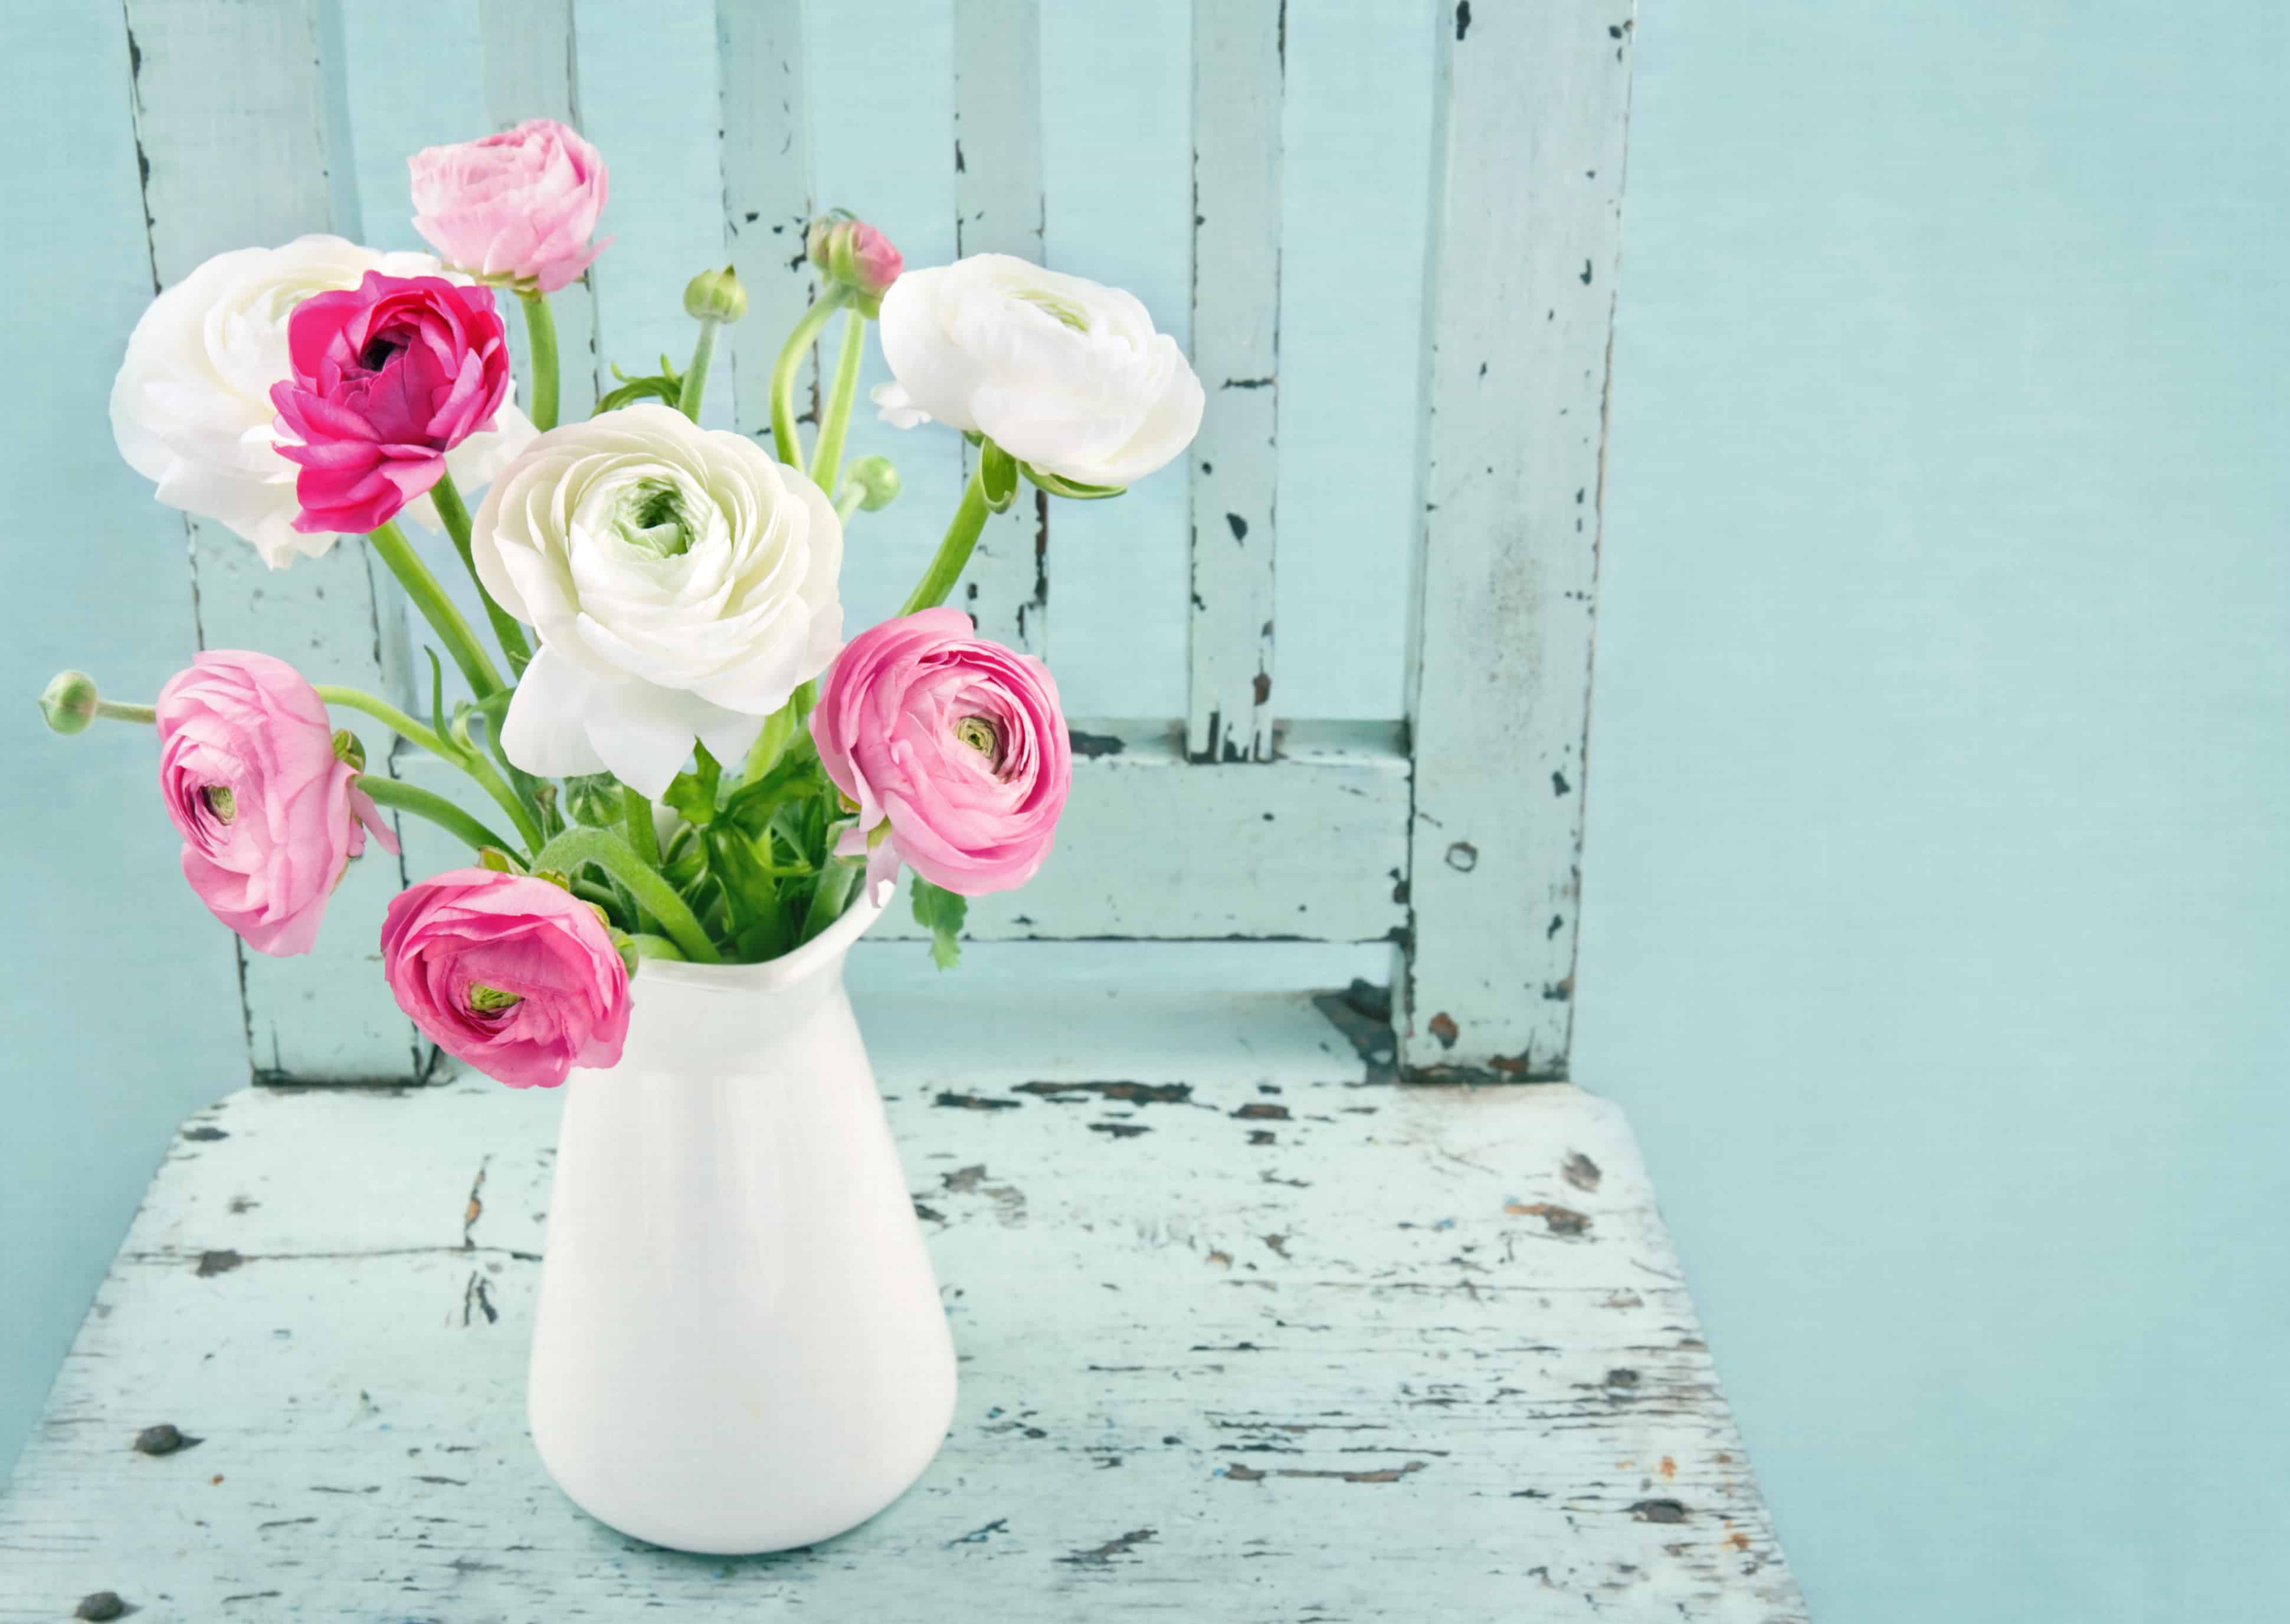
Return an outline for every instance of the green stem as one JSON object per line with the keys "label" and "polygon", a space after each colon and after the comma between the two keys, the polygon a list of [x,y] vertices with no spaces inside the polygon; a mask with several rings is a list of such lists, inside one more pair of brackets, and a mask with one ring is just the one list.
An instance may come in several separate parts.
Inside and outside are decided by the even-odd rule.
{"label": "green stem", "polygon": [[[356,688],[332,684],[315,684],[314,690],[324,703],[357,710],[375,718],[396,733],[468,772],[510,817],[524,841],[524,850],[530,852],[542,844],[543,836],[531,812],[484,757],[473,751],[466,751],[380,698]],[[514,850],[508,842],[495,841],[504,850]]]}
{"label": "green stem", "polygon": [[443,472],[429,492],[447,531],[481,600],[498,642],[511,668],[512,678],[520,677],[532,656],[520,624],[494,600],[479,576],[473,556],[471,516],[450,474]]}
{"label": "green stem", "polygon": [[606,829],[582,826],[565,830],[535,854],[532,868],[570,873],[591,862],[629,891],[639,906],[659,920],[665,932],[693,962],[720,964],[721,956],[683,899],[661,875],[644,863],[626,840]]}
{"label": "green stem", "polygon": [[835,380],[810,471],[813,480],[824,492],[832,492],[839,475],[850,415],[855,398],[864,347],[867,319],[855,307],[848,312]]}
{"label": "green stem", "polygon": [[901,616],[941,604],[958,580],[982,531],[989,510],[984,485],[987,460],[982,454],[977,460],[952,522],[921,580],[899,611]]}
{"label": "green stem", "polygon": [[678,408],[692,421],[698,423],[719,323],[715,317],[701,317],[699,332],[691,361],[682,380]]}
{"label": "green stem", "polygon": [[149,724],[156,723],[155,706],[103,700],[98,700],[93,712],[95,718]]}
{"label": "green stem", "polygon": [[358,785],[376,804],[420,816],[455,835],[476,850],[488,846],[508,852],[510,844],[453,803],[428,790],[384,776],[370,773],[359,775]]}
{"label": "green stem", "polygon": [[480,701],[504,687],[500,676],[465,620],[394,521],[388,521],[369,534],[370,541],[437,634]]}
{"label": "green stem", "polygon": [[644,932],[633,932],[629,937],[642,958],[685,963],[687,957],[673,942],[663,937]]}
{"label": "green stem", "polygon": [[807,911],[800,940],[807,942],[825,931],[845,912],[853,884],[863,870],[864,860],[832,860],[820,876]]}
{"label": "green stem", "polygon": [[793,401],[796,372],[829,318],[850,299],[849,289],[839,283],[824,292],[793,329],[776,360],[771,379],[771,417],[776,458],[790,467],[803,468],[804,460],[797,429]]}
{"label": "green stem", "polygon": [[524,308],[532,368],[529,415],[536,428],[545,432],[556,426],[558,409],[558,356],[555,323],[545,295],[537,291],[520,291],[519,298]]}
{"label": "green stem", "polygon": [[839,521],[847,524],[853,516],[861,506],[866,492],[856,486],[846,484],[841,493],[836,497],[834,504]]}

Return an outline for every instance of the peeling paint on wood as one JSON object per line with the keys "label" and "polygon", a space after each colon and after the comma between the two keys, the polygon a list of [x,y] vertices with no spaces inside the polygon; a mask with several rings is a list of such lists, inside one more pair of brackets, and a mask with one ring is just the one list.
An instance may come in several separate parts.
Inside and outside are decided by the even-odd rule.
{"label": "peeling paint on wood", "polygon": [[1192,448],[1188,755],[1203,763],[1270,761],[1276,746],[1272,716],[1281,220],[1282,112],[1285,98],[1285,0],[1194,0],[1193,13],[1191,359],[1207,394],[1202,428]]}
{"label": "peeling paint on wood", "polygon": [[[252,244],[278,245],[308,231],[357,230],[356,220],[338,219],[350,159],[332,148],[316,0],[286,0],[254,7],[204,0],[129,0],[124,10],[155,288],[174,284],[212,254]],[[359,538],[345,538],[325,555],[274,572],[244,540],[219,524],[188,519],[194,620],[199,647],[263,649],[290,660],[316,680],[349,684],[403,698],[406,648],[403,603]],[[418,1052],[412,1027],[389,1002],[361,996],[372,977],[372,939],[358,932],[326,932],[310,954],[283,960],[249,954],[236,945],[252,1069],[322,1081],[408,1080]],[[397,859],[374,845],[348,870],[333,905],[351,917],[374,918],[404,882]],[[374,761],[386,762],[388,748],[367,733]]]}
{"label": "peeling paint on wood", "polygon": [[1422,510],[1411,612],[1407,700],[1414,750],[1411,957],[1396,977],[1403,1065],[1425,1077],[1525,1081],[1566,1076],[1580,875],[1583,775],[1612,328],[1630,66],[1613,41],[1628,34],[1630,1],[1553,0],[1549,4],[1459,6],[1440,36],[1431,248],[1426,290]]}
{"label": "peeling paint on wood", "polygon": [[[244,1091],[206,1115],[229,1139],[173,1144],[0,1504],[0,1621],[50,1620],[99,1588],[173,1618],[511,1624],[669,1615],[1224,1620],[1800,1620],[1805,1617],[1726,1405],[1642,1165],[1618,1108],[1567,1086],[1480,1091],[1379,1084],[1301,998],[1274,1012],[1238,997],[1197,1012],[1221,1035],[1187,1066],[1184,1098],[1150,1100],[1151,1133],[1121,1140],[1093,1131],[1109,1109],[1137,1109],[1107,1078],[1161,1076],[1150,1055],[1085,1055],[1050,1076],[975,1054],[882,1070],[963,1363],[961,1401],[944,1451],[914,1490],[869,1524],[819,1548],[750,1560],[693,1559],[619,1537],[573,1510],[542,1475],[523,1423],[524,1364],[549,1191],[556,1102],[470,1078],[394,1100],[364,1090]],[[157,1412],[204,1437],[196,1453],[153,1459],[124,1448],[123,1432]],[[1277,1143],[1253,1143],[1230,1118],[1272,1086],[1293,1112]],[[1573,1238],[1510,1209],[1563,1205],[1586,1220]],[[950,1088],[1016,1108],[942,1111],[931,1102]],[[202,1280],[196,1260],[224,1249],[243,1266]],[[1592,1191],[1567,1177],[1577,1156],[1603,1170]]]}
{"label": "peeling paint on wood", "polygon": [[[779,348],[810,305],[817,284],[806,256],[807,227],[815,210],[809,99],[800,4],[754,4],[751,0],[719,0],[717,7],[720,84],[721,154],[728,255],[749,299],[748,316],[724,331],[733,388],[733,425],[764,444],[770,441],[770,380]],[[798,376],[797,393],[816,414],[817,348]],[[830,323],[829,336],[839,345],[840,330]]]}
{"label": "peeling paint on wood", "polygon": [[[1045,257],[1040,84],[1041,25],[1038,0],[954,0],[952,61],[957,253],[1000,252],[1043,264]],[[1021,482],[1017,500],[1006,513],[989,517],[955,602],[971,614],[981,635],[1038,656],[1047,652],[1048,545],[1050,505],[1046,497]],[[976,453],[965,443],[960,449],[965,478]]]}
{"label": "peeling paint on wood", "polygon": [[[495,129],[506,129],[526,119],[548,117],[581,130],[573,0],[477,0],[485,106]],[[593,276],[585,272],[580,279],[548,297],[557,333],[560,367],[560,423],[586,420],[606,385],[599,310]],[[513,295],[502,294],[501,307],[521,380],[530,376],[524,343],[523,319]]]}

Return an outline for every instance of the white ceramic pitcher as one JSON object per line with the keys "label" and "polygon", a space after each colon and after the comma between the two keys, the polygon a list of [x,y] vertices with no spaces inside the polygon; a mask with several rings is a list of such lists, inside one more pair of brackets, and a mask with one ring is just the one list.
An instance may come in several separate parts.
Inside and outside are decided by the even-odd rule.
{"label": "white ceramic pitcher", "polygon": [[812,1544],[857,1525],[889,1504],[919,1476],[944,1439],[955,1401],[956,1364],[941,1299],[842,976],[848,948],[881,913],[862,900],[826,932],[783,959],[725,967],[648,961],[640,971],[623,1060],[609,1072],[574,1071],[567,1083],[530,1368],[528,1406],[532,1436],[547,1469],[578,1506],[617,1531],[698,1554],[749,1554]]}

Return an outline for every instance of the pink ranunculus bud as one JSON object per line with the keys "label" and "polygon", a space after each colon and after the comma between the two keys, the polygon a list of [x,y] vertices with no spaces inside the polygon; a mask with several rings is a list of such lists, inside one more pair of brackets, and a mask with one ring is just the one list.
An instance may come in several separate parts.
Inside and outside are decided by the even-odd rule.
{"label": "pink ranunculus bud", "polygon": [[409,158],[415,228],[448,264],[476,276],[556,292],[577,279],[611,241],[590,243],[609,192],[607,169],[597,149],[562,123],[532,118],[505,132],[463,143],[426,148]]}
{"label": "pink ranunculus bud", "polygon": [[492,292],[484,286],[460,286],[435,276],[397,277],[369,271],[356,288],[314,295],[295,309],[287,324],[292,375],[271,388],[282,455],[301,466],[295,490],[301,510],[292,523],[298,532],[364,532],[374,530],[435,484],[445,468],[444,455],[474,433],[489,429],[510,388],[510,364]]}
{"label": "pink ranunculus bud", "polygon": [[361,853],[369,828],[387,851],[398,850],[388,824],[358,785],[358,770],[337,757],[332,725],[320,697],[292,667],[269,655],[244,651],[206,651],[164,686],[154,707],[160,743],[159,780],[169,816],[184,839],[180,862],[187,878],[209,909],[257,951],[279,957],[306,953],[313,946],[326,904],[349,859]]}
{"label": "pink ranunculus bud", "polygon": [[629,970],[593,907],[548,880],[478,868],[448,871],[410,886],[389,903],[380,938],[386,976],[400,1008],[444,1052],[512,1088],[558,1086],[572,1068],[609,1068],[621,1060],[630,1008]]}
{"label": "pink ranunculus bud", "polygon": [[951,607],[936,607],[884,622],[846,644],[825,676],[809,725],[828,777],[860,808],[859,822],[841,838],[840,855],[868,854],[869,894],[880,900],[901,860],[942,890],[972,896],[1015,888],[1031,877],[1049,853],[1071,779],[1070,743],[1052,674],[1043,662],[976,636],[966,614]]}
{"label": "pink ranunculus bud", "polygon": [[878,310],[880,299],[903,270],[903,259],[898,249],[878,229],[840,210],[813,220],[807,236],[807,252],[813,265],[829,279],[851,287],[860,308],[871,318]]}

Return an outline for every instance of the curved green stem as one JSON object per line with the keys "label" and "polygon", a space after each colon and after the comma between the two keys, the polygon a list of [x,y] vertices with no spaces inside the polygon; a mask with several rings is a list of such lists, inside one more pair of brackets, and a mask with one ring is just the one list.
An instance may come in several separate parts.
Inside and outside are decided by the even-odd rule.
{"label": "curved green stem", "polygon": [[849,300],[850,290],[839,283],[825,291],[796,325],[775,361],[771,380],[771,418],[776,457],[781,463],[800,468],[805,465],[797,429],[793,401],[795,375],[802,361],[835,311]]}
{"label": "curved green stem", "polygon": [[500,676],[469,628],[434,576],[416,553],[395,522],[388,521],[369,534],[370,541],[439,636],[480,701],[504,687]]}
{"label": "curved green stem", "polygon": [[[377,719],[396,733],[468,772],[509,816],[524,841],[524,851],[532,851],[542,844],[543,836],[529,808],[520,800],[485,758],[473,750],[466,751],[386,701],[359,689],[336,684],[314,684],[314,690],[324,703],[357,710]],[[492,843],[505,850],[516,850],[512,844],[497,838]]]}
{"label": "curved green stem", "polygon": [[536,290],[520,292],[528,337],[532,372],[528,414],[537,428],[545,432],[556,426],[558,409],[558,362],[556,333],[546,296]]}
{"label": "curved green stem", "polygon": [[901,616],[941,604],[959,578],[975,546],[990,509],[985,492],[986,456],[979,456],[954,517],[942,541],[923,577],[899,612]]}
{"label": "curved green stem", "polygon": [[470,514],[449,473],[442,473],[429,493],[479,596],[497,640],[511,668],[512,680],[521,676],[532,657],[520,624],[497,603],[484,584],[474,562]]}
{"label": "curved green stem", "polygon": [[644,932],[633,932],[629,937],[641,958],[675,962],[686,962],[686,956],[673,942],[663,937]]}
{"label": "curved green stem", "polygon": [[504,851],[510,849],[508,842],[451,801],[432,792],[383,775],[361,774],[357,785],[378,804],[420,816],[457,836],[475,850],[489,846]]}
{"label": "curved green stem", "polygon": [[696,425],[699,420],[719,323],[717,318],[702,316],[700,320],[700,330],[691,361],[683,379],[677,404],[680,411]]}
{"label": "curved green stem", "polygon": [[854,402],[863,354],[867,319],[855,307],[848,311],[835,379],[810,470],[812,478],[823,492],[832,493],[839,474],[851,412]]}
{"label": "curved green stem", "polygon": [[93,714],[96,718],[147,724],[156,724],[156,708],[150,705],[100,700],[95,705]]}
{"label": "curved green stem", "polygon": [[665,932],[691,960],[706,964],[720,964],[721,956],[683,899],[659,872],[646,865],[622,837],[605,829],[583,826],[566,829],[535,854],[532,868],[569,873],[591,862],[630,892],[639,907],[659,920]]}

